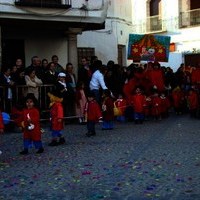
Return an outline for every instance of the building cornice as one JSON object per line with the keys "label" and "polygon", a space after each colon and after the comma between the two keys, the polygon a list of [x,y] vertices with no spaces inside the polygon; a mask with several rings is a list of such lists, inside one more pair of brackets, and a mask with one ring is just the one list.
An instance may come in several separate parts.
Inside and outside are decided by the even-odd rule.
{"label": "building cornice", "polygon": [[54,8],[56,9],[48,8],[39,8],[25,7],[21,7],[10,4],[1,4],[1,10],[0,19],[16,19],[21,20],[19,19],[33,20],[50,21],[69,22],[73,22],[94,23],[101,24],[105,22],[107,14],[107,6],[103,6],[101,9],[97,10],[84,10],[76,8],[64,9],[60,9]]}

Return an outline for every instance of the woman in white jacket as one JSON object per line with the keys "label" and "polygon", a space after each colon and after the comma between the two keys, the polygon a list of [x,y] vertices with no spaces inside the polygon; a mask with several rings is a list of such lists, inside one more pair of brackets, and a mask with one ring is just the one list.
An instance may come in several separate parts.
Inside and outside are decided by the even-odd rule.
{"label": "woman in white jacket", "polygon": [[36,99],[40,98],[39,97],[39,87],[37,87],[43,84],[42,80],[38,78],[35,74],[35,70],[33,69],[29,71],[28,75],[25,75],[25,77],[26,85],[28,86],[27,93],[33,93]]}

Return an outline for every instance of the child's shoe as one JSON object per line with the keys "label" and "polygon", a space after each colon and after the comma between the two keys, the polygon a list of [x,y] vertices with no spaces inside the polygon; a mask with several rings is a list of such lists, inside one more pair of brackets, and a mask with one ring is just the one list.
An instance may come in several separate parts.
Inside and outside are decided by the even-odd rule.
{"label": "child's shoe", "polygon": [[64,143],[66,142],[64,137],[60,137],[59,142],[58,143],[62,145],[62,144],[66,144]]}
{"label": "child's shoe", "polygon": [[43,153],[44,152],[44,148],[42,146],[41,149],[40,147],[36,153],[39,154]]}
{"label": "child's shoe", "polygon": [[27,155],[28,153],[28,149],[25,148],[24,150],[19,153],[22,155]]}
{"label": "child's shoe", "polygon": [[50,146],[57,146],[59,143],[58,144],[57,140],[53,140],[47,145]]}

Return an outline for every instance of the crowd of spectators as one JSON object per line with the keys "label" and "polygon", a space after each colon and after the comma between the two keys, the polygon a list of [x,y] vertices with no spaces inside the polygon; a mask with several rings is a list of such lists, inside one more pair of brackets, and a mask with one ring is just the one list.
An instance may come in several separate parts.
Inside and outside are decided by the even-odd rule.
{"label": "crowd of spectators", "polygon": [[[3,68],[0,75],[0,82],[1,102],[4,102],[4,106],[0,109],[11,114],[13,108],[18,104],[17,100],[21,100],[28,93],[33,93],[40,102],[41,109],[49,103],[46,97],[47,93],[41,93],[40,87],[44,85],[50,85],[55,87],[63,96],[63,104],[65,117],[73,117],[77,115],[76,111],[77,97],[78,97],[77,92],[79,87],[84,88],[85,96],[91,91],[93,91],[96,99],[99,104],[101,104],[101,95],[103,91],[109,89],[112,95],[113,100],[117,100],[121,96],[126,100],[128,109],[132,103],[132,97],[138,88],[139,88],[143,95],[145,95],[146,100],[151,99],[155,94],[162,98],[163,97],[168,98],[170,107],[178,114],[191,111],[191,115],[197,117],[199,110],[200,75],[200,66],[186,66],[182,63],[175,73],[170,67],[163,67],[157,62],[151,62],[144,64],[137,64],[133,63],[126,67],[120,65],[111,60],[104,65],[95,55],[89,59],[83,56],[80,66],[78,66],[77,76],[74,72],[72,63],[67,63],[65,67],[59,64],[58,56],[53,55],[50,62],[46,59],[41,60],[38,56],[32,57],[30,66],[26,67],[24,65],[22,59],[17,59],[15,65],[11,68]],[[21,92],[16,93],[16,86],[23,86]],[[194,102],[194,97],[190,94],[195,93],[196,100]],[[46,102],[43,102],[44,98]]]}

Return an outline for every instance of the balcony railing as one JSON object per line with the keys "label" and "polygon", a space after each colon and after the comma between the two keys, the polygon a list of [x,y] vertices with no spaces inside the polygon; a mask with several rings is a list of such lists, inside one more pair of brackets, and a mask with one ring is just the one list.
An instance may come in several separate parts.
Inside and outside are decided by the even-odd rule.
{"label": "balcony railing", "polygon": [[161,16],[157,15],[156,16],[152,16],[147,18],[146,23],[147,23],[146,26],[146,32],[153,32],[162,31],[163,29],[163,25]]}
{"label": "balcony railing", "polygon": [[195,26],[199,26],[200,24],[200,9],[193,9],[195,10],[190,10],[185,12],[181,12],[180,15],[180,28],[190,27]]}
{"label": "balcony railing", "polygon": [[66,9],[71,8],[71,0],[15,0],[15,5],[20,6],[36,7],[45,8],[64,8]]}

